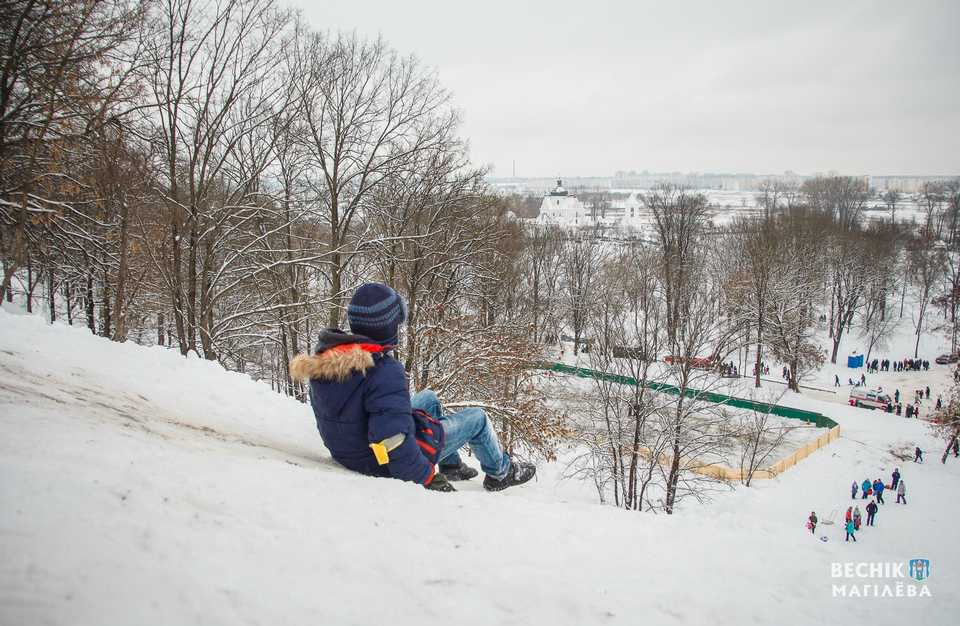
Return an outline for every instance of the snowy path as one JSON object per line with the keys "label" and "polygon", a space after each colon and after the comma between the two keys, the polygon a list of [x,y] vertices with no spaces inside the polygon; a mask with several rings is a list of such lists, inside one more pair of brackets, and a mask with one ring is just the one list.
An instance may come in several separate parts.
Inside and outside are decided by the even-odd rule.
{"label": "snowy path", "polygon": [[[504,493],[488,495],[475,484],[456,494],[435,494],[407,484],[352,475],[333,464],[319,442],[309,408],[214,364],[183,358],[162,349],[112,344],[83,331],[0,312],[0,624],[419,624],[451,619],[463,624],[742,624],[747,622],[793,624],[900,624],[911,621],[950,623],[960,584],[957,543],[947,537],[960,505],[954,497],[960,463],[941,464],[922,423],[800,397],[802,408],[827,412],[841,423],[844,437],[782,477],[754,488],[720,492],[706,505],[687,503],[675,517],[628,513],[593,504],[588,486],[556,482],[557,466],[543,466],[538,483]],[[886,505],[856,545],[844,543],[839,525],[826,530],[829,542],[818,541],[802,527],[811,508],[822,514],[848,506],[850,481],[890,475],[892,444],[930,447],[929,465],[900,464],[910,492],[910,506]],[[831,599],[831,561],[906,561],[916,557],[931,558],[930,598]]]}

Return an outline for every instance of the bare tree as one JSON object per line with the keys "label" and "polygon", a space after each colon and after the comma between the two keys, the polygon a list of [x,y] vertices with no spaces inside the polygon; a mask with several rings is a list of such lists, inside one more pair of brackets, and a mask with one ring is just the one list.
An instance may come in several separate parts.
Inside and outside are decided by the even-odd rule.
{"label": "bare tree", "polygon": [[783,260],[779,265],[782,269],[781,286],[773,292],[768,311],[768,318],[770,322],[770,346],[775,357],[787,365],[789,370],[788,387],[795,392],[800,392],[799,382],[807,375],[824,363],[824,356],[816,341],[816,317],[815,295],[820,288],[827,270],[825,266],[826,259],[818,258],[823,239],[823,224],[816,215],[798,207],[787,216],[783,231],[785,235],[779,250]]}
{"label": "bare tree", "polygon": [[757,388],[761,387],[760,377],[763,370],[764,345],[768,331],[767,324],[767,314],[774,293],[781,288],[781,282],[786,274],[781,266],[783,256],[780,250],[782,243],[778,223],[774,218],[760,220],[742,219],[735,221],[732,227],[733,237],[732,246],[738,266],[728,289],[734,296],[734,315],[743,319],[744,323],[750,325],[756,334],[756,351],[754,369],[754,383]]}
{"label": "bare tree", "polygon": [[893,315],[892,303],[887,299],[888,281],[889,274],[881,270],[875,273],[867,288],[862,308],[859,310],[860,336],[866,341],[867,347],[865,358],[869,364],[874,348],[883,348],[896,325],[896,319]]}
{"label": "bare tree", "polygon": [[750,410],[746,416],[741,418],[737,427],[737,438],[740,444],[740,460],[741,482],[746,486],[750,486],[758,470],[762,469],[774,456],[781,447],[789,431],[770,410],[778,403],[784,394],[780,392],[779,396],[760,401],[756,408]]}
{"label": "bare tree", "polygon": [[727,331],[717,317],[711,291],[714,278],[709,275],[705,260],[709,250],[702,238],[707,217],[705,198],[673,187],[660,187],[645,199],[653,213],[657,235],[658,281],[664,302],[666,346],[670,351],[670,379],[679,393],[669,407],[658,413],[660,425],[668,433],[670,457],[662,471],[665,483],[664,510],[671,515],[678,500],[688,493],[698,494],[697,479],[689,475],[706,453],[716,452],[729,434],[729,417],[723,409],[704,399],[703,392],[708,391],[715,379],[707,375],[699,359],[706,355],[715,356],[716,346],[724,344]]}
{"label": "bare tree", "polygon": [[160,25],[148,53],[151,115],[155,123],[153,138],[164,173],[157,191],[167,207],[169,257],[155,257],[171,296],[179,347],[183,354],[196,349],[198,338],[205,358],[217,359],[214,343],[215,317],[219,284],[233,255],[223,256],[222,240],[257,213],[259,178],[273,156],[269,145],[254,153],[240,153],[248,135],[269,129],[280,108],[284,91],[278,79],[281,59],[278,46],[289,23],[289,15],[276,9],[272,0],[229,0],[220,4],[198,0],[164,0],[158,15]]}
{"label": "bare tree", "polygon": [[910,264],[913,274],[913,279],[918,291],[918,307],[915,313],[914,319],[916,326],[916,337],[914,358],[918,358],[919,348],[919,341],[922,334],[924,320],[934,287],[940,280],[946,265],[946,255],[942,249],[931,246],[929,242],[921,239],[913,242],[909,249],[911,260]]}
{"label": "bare tree", "polygon": [[[137,33],[144,20],[144,4],[131,0],[9,0],[0,5],[0,44],[5,58],[0,69],[0,228],[0,253],[4,267],[1,295],[12,298],[11,283],[15,273],[30,264],[30,258],[44,255],[39,249],[52,230],[70,239],[73,248],[85,247],[86,251],[103,244],[91,223],[93,192],[80,178],[87,165],[86,158],[95,150],[91,141],[104,127],[118,125],[131,109],[132,78],[139,52]],[[59,248],[49,248],[51,261]],[[72,220],[69,226],[60,223],[65,217]]]}
{"label": "bare tree", "polygon": [[859,230],[849,230],[836,233],[832,239],[830,265],[832,284],[832,309],[834,313],[831,322],[831,333],[833,344],[830,362],[836,365],[839,348],[845,331],[850,329],[855,314],[862,303],[867,284],[867,277],[870,271],[869,243]]}
{"label": "bare tree", "polygon": [[427,70],[413,57],[402,57],[381,39],[367,41],[354,34],[323,35],[317,34],[309,37],[300,52],[301,74],[297,77],[299,109],[305,123],[304,143],[309,155],[309,183],[315,203],[324,207],[323,217],[328,227],[330,253],[327,262],[330,295],[333,301],[327,324],[337,327],[341,314],[345,272],[361,246],[353,229],[378,185],[415,167],[414,162],[426,152],[440,149],[448,141],[457,121],[456,113],[448,106],[449,97],[432,72]]}
{"label": "bare tree", "polygon": [[896,209],[901,200],[901,193],[895,189],[889,189],[882,195],[882,199],[886,207],[890,212],[891,225],[896,223]]}
{"label": "bare tree", "polygon": [[705,227],[707,216],[707,203],[703,194],[693,194],[682,188],[667,185],[659,187],[644,197],[644,203],[652,212],[660,250],[660,262],[666,307],[666,329],[669,347],[675,353],[679,346],[677,334],[684,314],[685,301],[690,295],[690,291],[698,287],[692,284],[690,273],[698,263],[696,246]]}
{"label": "bare tree", "polygon": [[597,302],[595,288],[600,267],[607,255],[594,232],[578,234],[564,243],[561,253],[563,283],[563,309],[574,339],[574,355],[579,353],[581,343]]}
{"label": "bare tree", "polygon": [[804,182],[801,189],[807,199],[810,208],[821,213],[833,216],[840,230],[847,231],[858,225],[867,200],[869,191],[865,179],[852,177],[817,177]]}

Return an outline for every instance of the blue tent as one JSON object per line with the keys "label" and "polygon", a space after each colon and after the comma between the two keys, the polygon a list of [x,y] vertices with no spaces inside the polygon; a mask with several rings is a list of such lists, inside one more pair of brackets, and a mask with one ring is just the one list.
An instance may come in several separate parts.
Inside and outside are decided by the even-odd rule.
{"label": "blue tent", "polygon": [[864,361],[864,355],[860,354],[861,355],[849,355],[847,360],[848,368],[859,368],[863,367]]}

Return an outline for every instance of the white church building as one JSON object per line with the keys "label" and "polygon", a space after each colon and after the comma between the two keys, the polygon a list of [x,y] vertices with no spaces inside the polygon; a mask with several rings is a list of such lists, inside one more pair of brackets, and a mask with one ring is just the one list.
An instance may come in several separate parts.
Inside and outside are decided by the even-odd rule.
{"label": "white church building", "polygon": [[542,201],[537,222],[545,224],[572,225],[586,224],[588,220],[587,210],[577,197],[568,193],[562,186],[562,180],[558,179],[556,188],[545,195]]}
{"label": "white church building", "polygon": [[599,215],[596,210],[586,206],[576,196],[569,193],[562,185],[562,179],[557,179],[557,187],[544,196],[536,222],[540,224],[550,224],[571,227],[601,224],[607,226],[620,226],[624,227],[642,224],[641,210],[642,204],[636,192],[632,192],[609,203]]}

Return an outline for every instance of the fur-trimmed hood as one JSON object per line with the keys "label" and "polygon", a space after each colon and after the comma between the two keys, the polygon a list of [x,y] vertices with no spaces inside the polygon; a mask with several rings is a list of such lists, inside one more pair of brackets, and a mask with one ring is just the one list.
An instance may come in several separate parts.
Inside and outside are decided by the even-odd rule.
{"label": "fur-trimmed hood", "polygon": [[295,357],[290,364],[289,369],[292,379],[304,381],[311,379],[318,379],[342,382],[349,378],[354,372],[363,373],[375,366],[374,354],[383,353],[388,349],[361,335],[348,334],[336,329],[325,329],[320,335],[316,354],[312,355],[301,354]]}

